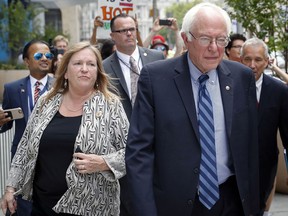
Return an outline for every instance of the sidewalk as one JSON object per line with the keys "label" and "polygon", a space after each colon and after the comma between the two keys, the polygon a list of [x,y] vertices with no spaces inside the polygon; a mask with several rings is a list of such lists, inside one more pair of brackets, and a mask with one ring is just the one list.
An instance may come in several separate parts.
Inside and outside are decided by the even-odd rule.
{"label": "sidewalk", "polygon": [[288,216],[288,195],[287,195],[276,193],[275,195],[271,206],[270,211],[272,214],[272,216]]}
{"label": "sidewalk", "polygon": [[[282,194],[276,193],[273,200],[270,211],[271,214],[272,212],[272,216],[288,216],[288,195],[284,195]],[[4,216],[1,210],[0,211],[0,216]]]}

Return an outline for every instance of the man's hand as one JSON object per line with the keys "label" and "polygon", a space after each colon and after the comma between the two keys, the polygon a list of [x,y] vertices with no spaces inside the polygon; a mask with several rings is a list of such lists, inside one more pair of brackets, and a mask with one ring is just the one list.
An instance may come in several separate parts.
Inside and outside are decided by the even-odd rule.
{"label": "man's hand", "polygon": [[6,116],[9,114],[5,113],[1,108],[0,110],[0,126],[2,126],[6,123],[12,120],[11,119],[11,118]]}

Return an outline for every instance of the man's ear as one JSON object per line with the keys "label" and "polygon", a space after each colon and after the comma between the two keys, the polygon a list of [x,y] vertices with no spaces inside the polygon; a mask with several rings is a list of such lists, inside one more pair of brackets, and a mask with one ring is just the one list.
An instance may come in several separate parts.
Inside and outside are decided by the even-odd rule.
{"label": "man's ear", "polygon": [[29,68],[29,59],[28,58],[24,58],[24,60],[23,60],[26,66]]}
{"label": "man's ear", "polygon": [[189,41],[188,42],[188,38],[186,34],[187,33],[181,32],[181,36],[186,47],[187,47],[187,45]]}

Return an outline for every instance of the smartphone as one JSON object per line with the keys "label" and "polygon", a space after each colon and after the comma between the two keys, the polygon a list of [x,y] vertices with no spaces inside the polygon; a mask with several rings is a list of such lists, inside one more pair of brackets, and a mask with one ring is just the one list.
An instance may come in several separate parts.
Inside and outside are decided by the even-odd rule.
{"label": "smartphone", "polygon": [[163,25],[170,26],[172,25],[172,21],[167,19],[160,19],[159,21],[159,25]]}
{"label": "smartphone", "polygon": [[8,113],[9,114],[5,117],[10,117],[12,120],[19,119],[23,118],[24,116],[22,109],[19,107],[17,108],[9,109],[5,110],[4,111],[3,109],[4,113]]}

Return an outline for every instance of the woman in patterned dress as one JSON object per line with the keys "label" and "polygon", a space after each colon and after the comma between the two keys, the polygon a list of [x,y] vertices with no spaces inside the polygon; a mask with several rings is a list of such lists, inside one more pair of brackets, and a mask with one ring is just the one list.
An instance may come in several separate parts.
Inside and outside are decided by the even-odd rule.
{"label": "woman in patterned dress", "polygon": [[108,89],[114,88],[110,84],[109,79],[103,69],[101,56],[97,49],[87,42],[79,42],[66,51],[57,72],[59,75],[55,81],[53,89],[39,99],[30,117],[26,128],[12,163],[8,178],[6,182],[6,190],[1,203],[1,207],[4,213],[9,209],[13,213],[17,208],[14,196],[21,193],[24,199],[33,200],[32,215],[86,215],[102,215],[119,215],[119,208],[120,202],[119,198],[120,190],[118,179],[125,175],[125,165],[124,158],[126,141],[129,124],[124,110],[118,97]]}

